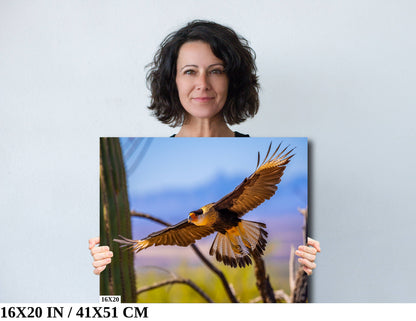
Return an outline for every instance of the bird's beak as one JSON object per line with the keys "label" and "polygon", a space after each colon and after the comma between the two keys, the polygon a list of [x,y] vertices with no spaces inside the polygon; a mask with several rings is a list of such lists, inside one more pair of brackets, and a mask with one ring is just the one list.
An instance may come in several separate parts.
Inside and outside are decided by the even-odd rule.
{"label": "bird's beak", "polygon": [[193,212],[191,212],[188,217],[188,223],[190,223],[194,221],[195,219],[195,213]]}

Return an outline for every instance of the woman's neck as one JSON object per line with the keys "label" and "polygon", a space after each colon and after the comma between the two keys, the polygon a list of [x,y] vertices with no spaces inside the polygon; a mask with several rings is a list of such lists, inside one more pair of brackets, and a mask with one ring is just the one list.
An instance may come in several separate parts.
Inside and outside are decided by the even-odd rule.
{"label": "woman's neck", "polygon": [[213,119],[200,119],[192,118],[185,122],[178,133],[175,137],[234,137],[234,133],[227,125],[221,116],[220,118],[216,117]]}

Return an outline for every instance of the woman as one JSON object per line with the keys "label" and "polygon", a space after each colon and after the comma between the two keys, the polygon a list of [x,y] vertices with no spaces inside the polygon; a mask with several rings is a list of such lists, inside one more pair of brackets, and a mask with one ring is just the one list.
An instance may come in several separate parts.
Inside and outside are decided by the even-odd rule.
{"label": "woman", "polygon": [[[238,35],[230,28],[212,22],[196,20],[190,23],[176,32],[172,33],[166,37],[155,56],[147,77],[152,95],[150,109],[158,120],[173,127],[181,126],[179,132],[171,137],[249,137],[240,133],[232,131],[228,126],[240,123],[257,113],[259,106],[259,100],[258,95],[259,85],[257,80],[254,51],[249,47],[247,40]],[[93,265],[95,274],[100,274],[110,262],[113,255],[108,246],[97,246],[100,238],[89,239],[89,248],[94,259]],[[308,246],[301,245],[295,253],[301,258],[297,259],[303,266],[304,271],[309,275],[316,266],[315,261],[316,253],[320,251],[320,246],[318,241],[308,238]]]}

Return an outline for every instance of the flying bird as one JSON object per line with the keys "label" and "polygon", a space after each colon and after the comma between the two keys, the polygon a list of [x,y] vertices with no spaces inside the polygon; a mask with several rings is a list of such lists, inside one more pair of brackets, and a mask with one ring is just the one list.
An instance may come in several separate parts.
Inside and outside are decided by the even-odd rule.
{"label": "flying bird", "polygon": [[286,166],[294,155],[291,150],[286,153],[287,147],[278,154],[281,144],[276,148],[273,154],[269,157],[272,144],[270,143],[267,153],[262,163],[260,165],[260,152],[258,156],[256,170],[230,193],[226,195],[217,202],[210,203],[194,211],[190,212],[188,218],[174,225],[150,234],[142,240],[131,240],[122,236],[114,241],[123,245],[120,246],[138,252],[151,246],[168,245],[188,246],[196,241],[213,233],[217,233],[209,252],[210,255],[215,255],[216,260],[232,267],[244,267],[252,263],[251,258],[263,255],[267,241],[266,223],[242,220],[241,217],[261,204],[274,195],[280,182]]}

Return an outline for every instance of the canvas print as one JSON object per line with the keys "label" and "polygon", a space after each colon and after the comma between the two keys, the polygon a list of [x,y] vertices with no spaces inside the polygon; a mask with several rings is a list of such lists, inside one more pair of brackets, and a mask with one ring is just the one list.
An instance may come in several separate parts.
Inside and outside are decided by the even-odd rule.
{"label": "canvas print", "polygon": [[103,244],[108,245],[114,253],[113,261],[100,276],[100,295],[121,295],[123,302],[169,302],[178,303],[213,302],[308,302],[307,276],[300,268],[294,255],[294,249],[305,242],[308,217],[308,146],[306,138],[141,138],[100,138],[100,191],[101,205],[100,236]]}

